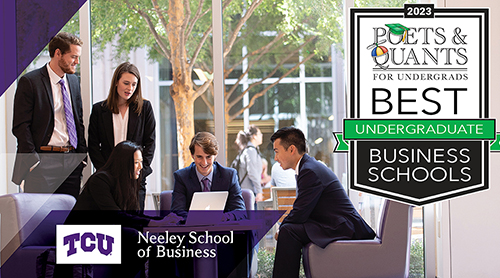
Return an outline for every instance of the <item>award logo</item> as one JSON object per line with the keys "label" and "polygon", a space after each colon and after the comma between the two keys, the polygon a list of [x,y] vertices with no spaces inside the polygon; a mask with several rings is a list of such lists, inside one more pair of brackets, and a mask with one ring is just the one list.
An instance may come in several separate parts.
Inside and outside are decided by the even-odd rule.
{"label": "award logo", "polygon": [[422,205],[488,189],[490,144],[495,138],[495,119],[489,119],[488,9],[439,9],[427,4],[406,5],[403,9],[351,9],[350,88],[349,118],[344,120],[343,137],[348,143],[350,180],[350,188],[415,205]]}

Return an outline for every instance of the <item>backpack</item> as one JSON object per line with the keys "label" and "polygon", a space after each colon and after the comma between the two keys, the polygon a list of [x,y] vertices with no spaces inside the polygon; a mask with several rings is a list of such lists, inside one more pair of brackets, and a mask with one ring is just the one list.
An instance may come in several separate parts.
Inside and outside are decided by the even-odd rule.
{"label": "backpack", "polygon": [[[248,148],[252,148],[256,149],[256,147],[247,145],[244,149],[240,150],[238,154],[235,159],[231,162],[230,167],[236,169],[239,178],[241,176],[239,172],[240,168],[241,160],[241,156],[244,150],[245,150]],[[244,181],[248,174],[248,171],[246,171],[243,177],[244,178],[239,179],[240,186],[243,181]]]}

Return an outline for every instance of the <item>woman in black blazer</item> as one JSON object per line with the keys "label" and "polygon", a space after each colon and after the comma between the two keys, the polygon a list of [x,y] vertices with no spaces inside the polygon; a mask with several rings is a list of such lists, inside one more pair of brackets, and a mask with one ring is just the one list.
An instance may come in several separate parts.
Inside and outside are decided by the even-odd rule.
{"label": "woman in black blazer", "polygon": [[88,142],[89,155],[96,170],[99,170],[107,161],[115,145],[124,140],[129,140],[134,142],[143,148],[143,175],[139,191],[139,201],[140,211],[144,210],[144,206],[146,191],[146,177],[152,173],[151,164],[154,155],[155,145],[155,120],[151,103],[142,98],[140,74],[136,66],[128,62],[119,65],[116,69],[113,76],[108,96],[106,100],[94,104],[90,118]]}
{"label": "woman in black blazer", "polygon": [[[64,224],[97,225],[121,225],[122,233],[122,265],[111,265],[112,273],[111,277],[133,277],[142,269],[147,258],[138,258],[137,251],[149,247],[145,242],[138,243],[139,233],[145,226],[163,226],[178,222],[181,218],[174,215],[170,215],[164,218],[145,215],[139,212],[138,193],[140,186],[140,179],[143,173],[143,158],[140,146],[130,141],[124,141],[116,145],[105,165],[88,179],[74,207],[67,218]],[[162,260],[161,262],[169,265],[168,269],[173,269],[173,260]],[[70,271],[62,267],[60,272]],[[162,267],[163,272],[169,270]],[[61,275],[60,277],[73,277]]]}

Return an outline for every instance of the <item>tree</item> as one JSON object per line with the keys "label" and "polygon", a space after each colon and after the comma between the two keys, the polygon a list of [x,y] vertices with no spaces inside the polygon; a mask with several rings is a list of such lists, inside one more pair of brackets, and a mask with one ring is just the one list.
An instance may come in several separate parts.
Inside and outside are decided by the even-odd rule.
{"label": "tree", "polygon": [[[225,89],[225,112],[226,122],[230,122],[244,111],[254,105],[256,99],[260,97],[316,55],[323,55],[329,50],[332,43],[341,42],[342,2],[338,0],[253,0],[223,0],[224,42],[224,77],[237,76],[237,83]],[[150,59],[158,60],[164,57],[170,61],[173,73],[173,83],[169,91],[175,105],[179,159],[179,167],[187,166],[192,161],[187,148],[194,133],[194,101],[200,96],[213,113],[213,105],[211,101],[213,94],[212,79],[208,79],[199,87],[193,83],[193,69],[199,68],[210,76],[212,72],[212,42],[211,1],[197,0],[92,0],[92,35],[94,43],[100,49],[105,48],[108,43],[113,42],[116,56],[120,58],[136,48],[147,46]],[[251,93],[249,105],[241,106],[241,100],[246,93]],[[239,86],[244,78],[252,79],[251,84],[243,90]],[[272,84],[264,85],[264,81],[272,78],[277,78]]]}

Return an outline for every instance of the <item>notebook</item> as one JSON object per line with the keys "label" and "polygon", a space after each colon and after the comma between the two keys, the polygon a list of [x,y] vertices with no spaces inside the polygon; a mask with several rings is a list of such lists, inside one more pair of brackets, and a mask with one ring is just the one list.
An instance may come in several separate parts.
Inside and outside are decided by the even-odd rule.
{"label": "notebook", "polygon": [[[213,191],[211,192],[195,192],[192,199],[185,225],[188,226],[211,225],[217,224],[221,222],[222,217],[228,195],[228,191]],[[198,211],[215,211],[208,214],[201,213]]]}

